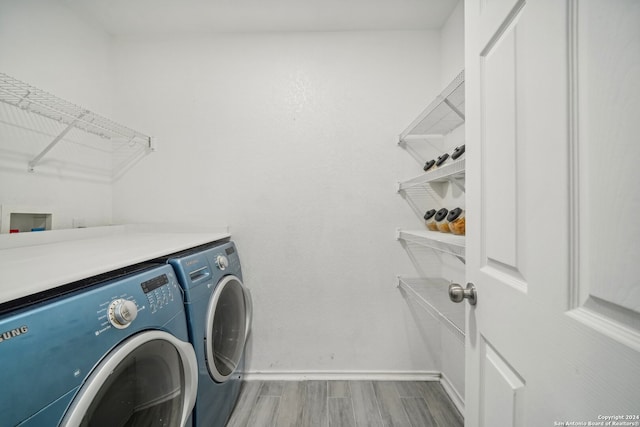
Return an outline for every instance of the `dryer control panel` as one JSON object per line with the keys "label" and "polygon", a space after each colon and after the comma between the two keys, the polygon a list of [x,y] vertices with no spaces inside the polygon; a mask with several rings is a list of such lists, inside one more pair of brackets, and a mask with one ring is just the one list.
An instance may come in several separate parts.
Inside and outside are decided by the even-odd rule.
{"label": "dryer control panel", "polygon": [[141,287],[147,298],[151,312],[154,313],[158,310],[163,308],[164,306],[173,302],[175,297],[174,295],[178,288],[178,286],[173,276],[169,277],[166,273],[148,280],[141,283]]}
{"label": "dryer control panel", "polygon": [[239,274],[240,264],[237,252],[233,243],[229,243],[217,248],[208,255],[212,264],[220,271],[229,274]]}

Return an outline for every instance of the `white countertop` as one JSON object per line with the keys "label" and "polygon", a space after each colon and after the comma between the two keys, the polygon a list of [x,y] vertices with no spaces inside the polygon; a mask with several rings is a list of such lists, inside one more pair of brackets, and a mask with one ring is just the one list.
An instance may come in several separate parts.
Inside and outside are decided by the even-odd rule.
{"label": "white countertop", "polygon": [[171,227],[155,225],[126,225],[102,227],[0,235],[0,304],[90,277],[211,242],[231,237],[226,229],[204,229],[196,227]]}

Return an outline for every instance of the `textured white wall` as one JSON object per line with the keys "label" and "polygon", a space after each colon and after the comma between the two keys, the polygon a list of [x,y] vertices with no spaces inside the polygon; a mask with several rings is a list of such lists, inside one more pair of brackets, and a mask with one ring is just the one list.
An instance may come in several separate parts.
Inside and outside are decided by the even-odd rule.
{"label": "textured white wall", "polygon": [[[441,82],[443,88],[451,82],[464,68],[464,2],[460,0],[445,25],[441,31],[441,53],[442,57],[441,70]],[[464,344],[446,328],[442,326],[442,371],[460,397],[464,399],[465,381],[465,355]],[[466,282],[465,265],[452,256],[444,255],[442,259],[442,274],[444,278],[465,286]],[[462,126],[449,135],[445,144],[450,154],[456,146],[464,143],[465,137],[465,130]],[[447,198],[452,207],[457,206],[465,207],[465,195],[452,186],[448,190]]]}
{"label": "textured white wall", "polygon": [[[108,36],[53,1],[0,2],[0,70],[13,76],[159,137],[159,151],[141,162],[114,186],[114,222],[161,221],[194,221],[230,225],[242,255],[246,282],[253,288],[256,305],[255,329],[250,348],[249,369],[254,372],[383,371],[438,370],[441,366],[438,327],[434,320],[403,299],[392,285],[395,273],[411,274],[414,268],[394,237],[395,226],[414,228],[420,221],[394,190],[395,181],[412,175],[416,162],[395,146],[396,136],[439,90],[450,63],[447,44],[458,45],[450,23],[440,36],[432,32],[389,32],[198,36],[166,40],[117,40],[113,46]],[[109,185],[52,174],[28,174],[15,165],[0,168],[0,204],[53,208],[55,228],[71,227],[71,218],[84,218],[88,226],[110,223],[112,189]]]}
{"label": "textured white wall", "polygon": [[[107,115],[111,112],[109,54],[109,37],[56,2],[41,0],[23,0],[19,1],[0,1],[0,71],[70,101]],[[105,224],[111,222],[111,185],[84,179],[69,178],[54,167],[43,173],[46,166],[40,169],[40,173],[27,173],[27,163],[54,138],[39,140],[28,146],[18,146],[14,138],[19,131],[3,124],[0,128],[0,205],[7,207],[45,208],[53,212],[53,228],[71,228],[73,218],[84,218],[87,226]],[[46,159],[57,158],[73,159],[77,154],[69,144],[56,146]],[[0,114],[0,121],[15,123],[11,119],[13,107],[3,105]],[[39,118],[39,123],[47,122]]]}
{"label": "textured white wall", "polygon": [[128,173],[114,188],[114,217],[117,222],[156,221],[194,221],[229,225],[239,247],[246,281],[254,292],[255,316],[248,370],[253,372],[386,371],[437,370],[439,356],[424,351],[424,337],[394,284],[395,273],[414,270],[393,233],[397,226],[415,227],[415,214],[395,192],[395,182],[415,161],[396,146],[397,136],[438,89],[440,77],[439,33],[418,31],[225,35],[156,40],[120,39],[114,44],[116,114],[128,118],[159,138],[159,150]]}
{"label": "textured white wall", "polygon": [[443,88],[449,84],[464,68],[464,0],[459,0],[457,5],[440,31],[441,37],[441,83]]}

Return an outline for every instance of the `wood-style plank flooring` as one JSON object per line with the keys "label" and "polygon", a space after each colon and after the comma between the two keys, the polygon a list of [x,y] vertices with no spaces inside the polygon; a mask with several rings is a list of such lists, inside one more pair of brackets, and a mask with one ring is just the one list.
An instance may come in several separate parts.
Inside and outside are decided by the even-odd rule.
{"label": "wood-style plank flooring", "polygon": [[462,417],[442,387],[439,382],[387,381],[247,381],[243,383],[238,401],[226,427],[397,427],[462,427],[464,423]]}

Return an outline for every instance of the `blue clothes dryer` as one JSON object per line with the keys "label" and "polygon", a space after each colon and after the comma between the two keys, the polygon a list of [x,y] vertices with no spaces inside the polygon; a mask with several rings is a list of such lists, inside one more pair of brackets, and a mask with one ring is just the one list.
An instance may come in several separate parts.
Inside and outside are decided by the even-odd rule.
{"label": "blue clothes dryer", "polygon": [[252,311],[250,292],[243,284],[240,261],[234,242],[219,242],[199,247],[170,257],[166,261],[173,266],[179,281],[184,290],[184,296],[190,340],[195,349],[199,372],[197,401],[193,412],[194,427],[223,427],[231,414],[238,396],[244,367],[244,347],[250,331]]}
{"label": "blue clothes dryer", "polygon": [[140,265],[72,284],[24,299],[2,304],[0,318],[0,357],[2,364],[0,371],[0,424],[4,426],[131,426],[180,426],[191,425],[190,417],[197,393],[197,363],[192,345],[188,342],[188,333],[181,290],[171,266],[157,265]]}

